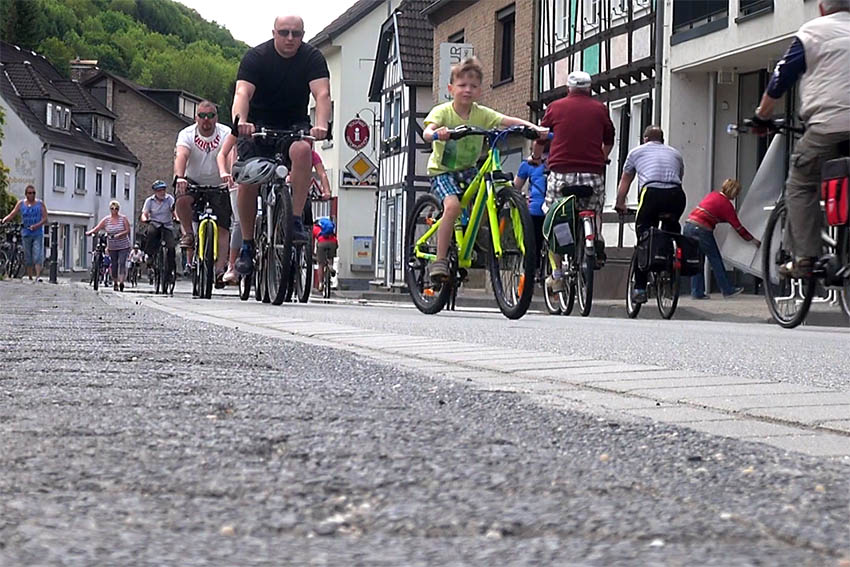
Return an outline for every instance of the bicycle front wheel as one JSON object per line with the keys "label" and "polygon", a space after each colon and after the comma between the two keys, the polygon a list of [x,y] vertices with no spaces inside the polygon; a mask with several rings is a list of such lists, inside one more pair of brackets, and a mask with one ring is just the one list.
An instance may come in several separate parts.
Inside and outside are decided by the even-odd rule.
{"label": "bicycle front wheel", "polygon": [[628,281],[626,293],[626,307],[628,317],[633,319],[636,318],[640,311],[642,304],[634,302],[633,297],[633,293],[636,287],[635,283],[637,268],[637,255],[635,250],[632,256],[629,269],[628,277]]}
{"label": "bicycle front wheel", "polygon": [[667,320],[671,319],[676,309],[678,302],[680,290],[680,283],[679,270],[674,268],[670,270],[665,270],[658,273],[655,280],[656,288],[656,298],[659,311],[662,317]]}
{"label": "bicycle front wheel", "polygon": [[100,277],[101,273],[101,259],[99,255],[95,257],[92,268],[92,282],[93,288],[96,292],[98,290]]}
{"label": "bicycle front wheel", "polygon": [[312,271],[313,266],[312,249],[312,242],[309,241],[305,244],[299,245],[296,252],[296,258],[297,260],[295,272],[295,294],[296,298],[299,303],[307,303],[311,292],[312,284]]}
{"label": "bicycle front wheel", "polygon": [[[527,312],[532,298],[534,287],[534,236],[533,225],[526,201],[520,193],[508,187],[503,187],[496,196],[496,219],[499,233],[492,235],[494,243],[489,252],[489,268],[491,281],[497,303],[503,315],[510,319],[518,319]],[[501,254],[496,255],[495,244],[497,238],[501,248]]]}
{"label": "bicycle front wheel", "polygon": [[214,250],[214,236],[215,232],[212,228],[212,226],[208,226],[206,230],[207,234],[205,234],[203,245],[203,260],[201,264],[201,283],[200,288],[201,298],[206,299],[211,298],[214,281],[214,265],[215,261]]}
{"label": "bicycle front wheel", "polygon": [[267,268],[266,279],[269,298],[272,304],[279,305],[283,303],[291,275],[293,219],[291,197],[287,188],[283,186],[276,195],[271,221],[271,240],[267,252]]}
{"label": "bicycle front wheel", "polygon": [[[425,314],[436,314],[444,308],[449,298],[452,286],[447,282],[436,284],[431,282],[428,272],[429,259],[416,257],[417,243],[442,215],[442,205],[432,194],[424,194],[417,199],[410,214],[405,233],[405,251],[406,255],[405,280],[412,300],[419,311]],[[418,245],[418,252],[426,254],[437,255],[437,234],[435,230],[426,241]],[[325,293],[328,293],[329,273],[330,267],[326,267]]]}
{"label": "bicycle front wheel", "polygon": [[840,266],[843,266],[845,271],[843,283],[838,292],[841,305],[848,318],[850,318],[850,227],[839,227],[837,236],[838,240],[837,253]]}
{"label": "bicycle front wheel", "polygon": [[762,274],[767,305],[772,316],[779,325],[785,328],[793,328],[802,323],[808,313],[815,290],[815,278],[794,279],[779,274],[779,267],[793,260],[794,256],[790,243],[788,212],[784,201],[780,201],[776,205],[769,218],[762,244]]}

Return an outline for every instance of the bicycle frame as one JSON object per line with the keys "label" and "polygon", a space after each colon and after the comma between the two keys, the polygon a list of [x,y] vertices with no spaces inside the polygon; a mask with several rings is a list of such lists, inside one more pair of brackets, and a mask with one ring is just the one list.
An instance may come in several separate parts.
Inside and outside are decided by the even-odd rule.
{"label": "bicycle frame", "polygon": [[[460,268],[470,268],[472,264],[472,250],[480,228],[481,218],[486,208],[488,215],[494,253],[497,258],[501,256],[502,250],[500,236],[504,227],[500,225],[496,213],[496,194],[498,188],[513,186],[507,181],[495,181],[491,175],[495,172],[501,172],[500,151],[497,146],[498,142],[506,136],[506,130],[490,137],[490,145],[487,158],[463,194],[460,201],[461,209],[466,209],[472,203],[469,221],[465,231],[458,219],[454,228],[455,236],[458,246],[458,262]],[[420,251],[420,246],[428,240],[440,226],[442,219],[438,219],[418,240],[415,247],[415,257],[432,261],[436,260],[436,255]],[[521,234],[522,226],[517,211],[511,211],[518,218],[512,218],[516,240],[522,253],[525,254],[524,242]]]}

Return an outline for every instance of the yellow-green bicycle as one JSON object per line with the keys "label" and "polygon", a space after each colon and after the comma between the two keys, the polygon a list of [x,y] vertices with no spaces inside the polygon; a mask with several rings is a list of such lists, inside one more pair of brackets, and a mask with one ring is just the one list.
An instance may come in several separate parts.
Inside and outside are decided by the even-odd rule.
{"label": "yellow-green bicycle", "polygon": [[[448,304],[453,305],[459,285],[467,279],[468,271],[476,262],[478,254],[484,254],[496,301],[502,313],[510,319],[518,319],[526,313],[533,295],[535,267],[533,226],[525,198],[513,188],[512,179],[501,170],[499,144],[513,134],[536,140],[540,132],[527,126],[515,126],[502,130],[486,130],[462,125],[450,131],[451,140],[473,135],[488,137],[489,149],[487,158],[460,199],[463,214],[455,225],[453,242],[449,249],[449,278],[443,282],[431,282],[428,273],[428,264],[436,259],[437,231],[441,221],[442,205],[432,194],[421,195],[414,204],[406,227],[405,244],[406,262],[405,266],[407,287],[414,303],[422,313],[437,314]],[[475,246],[479,230],[489,232],[489,237],[482,238],[479,246]]]}
{"label": "yellow-green bicycle", "polygon": [[218,245],[219,235],[218,217],[214,214],[212,201],[217,197],[224,200],[228,199],[228,189],[225,185],[215,186],[203,186],[190,183],[187,192],[194,197],[194,207],[198,216],[197,243],[195,250],[193,277],[193,296],[203,299],[210,299],[215,280],[215,263],[219,256],[219,249]]}

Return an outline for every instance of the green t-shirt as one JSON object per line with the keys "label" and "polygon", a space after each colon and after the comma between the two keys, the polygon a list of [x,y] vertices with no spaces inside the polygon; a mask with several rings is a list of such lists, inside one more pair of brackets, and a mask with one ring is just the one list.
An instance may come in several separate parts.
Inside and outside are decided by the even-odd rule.
{"label": "green t-shirt", "polygon": [[[463,170],[475,166],[481,153],[484,140],[482,136],[469,136],[458,140],[439,141],[435,138],[431,145],[433,149],[428,162],[427,170],[429,176],[435,176],[443,173]],[[425,126],[432,124],[436,127],[444,126],[450,129],[463,125],[473,126],[485,129],[492,129],[498,127],[505,116],[485,106],[473,102],[468,119],[463,119],[454,109],[451,101],[433,107],[425,119]]]}

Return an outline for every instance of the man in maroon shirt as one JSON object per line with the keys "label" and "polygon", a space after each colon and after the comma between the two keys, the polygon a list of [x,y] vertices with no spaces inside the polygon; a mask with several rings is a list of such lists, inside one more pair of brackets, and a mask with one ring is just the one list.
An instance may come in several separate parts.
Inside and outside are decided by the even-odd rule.
{"label": "man in maroon shirt", "polygon": [[[608,158],[614,144],[614,127],[605,105],[590,97],[591,77],[587,72],[575,71],[567,76],[568,96],[553,102],[548,106],[541,123],[553,133],[548,160],[550,170],[544,206],[545,211],[562,196],[565,188],[573,186],[586,186],[592,188],[592,195],[578,199],[577,205],[582,210],[593,210],[596,214],[596,238],[597,268],[604,264],[605,258],[601,218],[605,197],[604,173]],[[562,271],[556,270],[552,274],[551,287],[553,291],[563,291],[565,287]],[[529,160],[532,164],[538,163],[544,147],[544,142],[536,142]],[[560,266],[561,259],[556,257],[556,262]]]}

